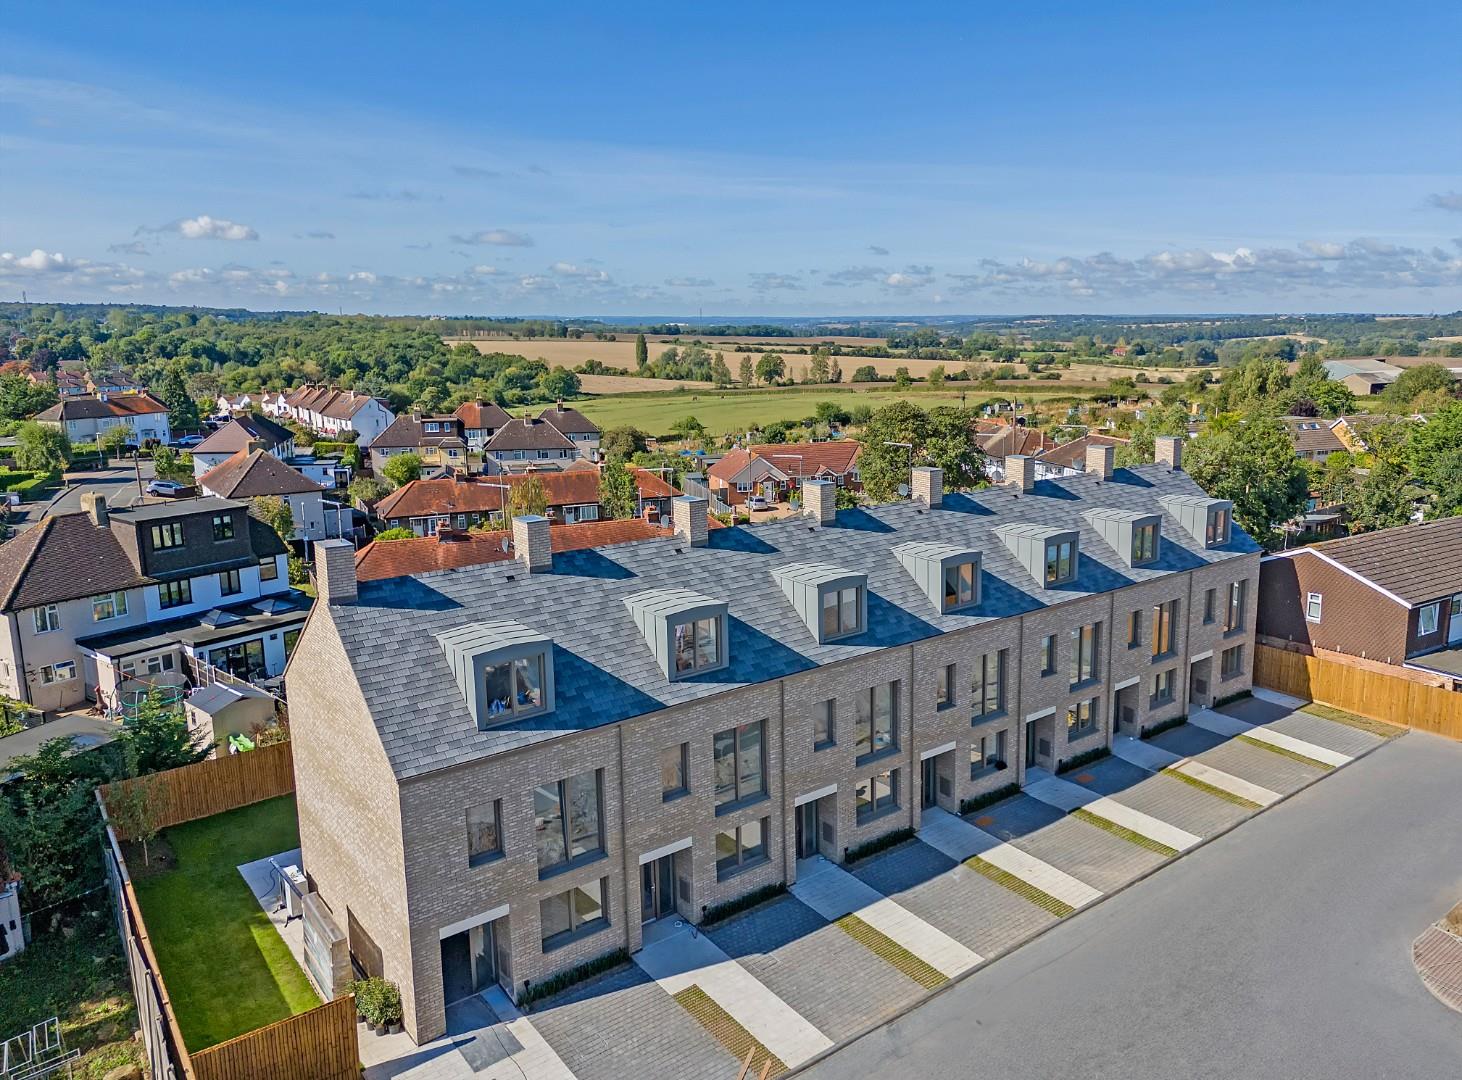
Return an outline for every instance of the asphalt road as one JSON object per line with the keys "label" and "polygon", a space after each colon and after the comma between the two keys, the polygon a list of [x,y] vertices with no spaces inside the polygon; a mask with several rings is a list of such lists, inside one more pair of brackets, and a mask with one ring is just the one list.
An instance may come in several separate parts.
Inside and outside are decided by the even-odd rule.
{"label": "asphalt road", "polygon": [[899,1019],[843,1048],[802,1075],[819,1078],[1056,1080],[1060,1078],[1317,1080],[1462,1077],[1462,1016],[1445,1008],[1424,989],[1410,961],[1410,942],[1462,897],[1462,745],[1415,732],[1393,742],[982,970]]}
{"label": "asphalt road", "polygon": [[[45,515],[80,511],[82,494],[88,491],[104,492],[109,504],[118,507],[130,506],[138,496],[137,469],[129,462],[105,469],[82,472],[70,472],[66,474],[67,490],[52,503],[42,502],[24,503],[12,510],[11,526],[18,531],[32,526]],[[154,476],[151,460],[139,462],[143,486]]]}

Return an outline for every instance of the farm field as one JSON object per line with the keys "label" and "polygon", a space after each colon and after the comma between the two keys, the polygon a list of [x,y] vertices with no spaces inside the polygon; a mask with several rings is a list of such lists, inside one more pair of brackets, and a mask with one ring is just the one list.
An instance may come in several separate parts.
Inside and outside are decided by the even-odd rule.
{"label": "farm field", "polygon": [[596,395],[629,394],[673,391],[680,388],[693,389],[710,389],[714,384],[692,380],[674,380],[641,378],[628,376],[580,374],[579,378],[582,392]]}
{"label": "farm field", "polygon": [[[799,420],[813,413],[819,401],[835,401],[847,408],[860,403],[875,409],[905,399],[925,408],[941,405],[961,405],[960,389],[936,391],[918,389],[902,393],[890,387],[864,390],[820,386],[716,391],[696,391],[592,397],[576,400],[573,406],[603,428],[633,426],[653,435],[666,435],[677,420],[693,415],[714,435],[743,431],[752,426],[784,420]],[[964,405],[974,408],[991,401],[1008,401],[1017,392],[1022,401],[1043,400],[1060,397],[1089,396],[1090,390],[1062,389],[1050,383],[1021,385],[1010,392],[963,390]]]}

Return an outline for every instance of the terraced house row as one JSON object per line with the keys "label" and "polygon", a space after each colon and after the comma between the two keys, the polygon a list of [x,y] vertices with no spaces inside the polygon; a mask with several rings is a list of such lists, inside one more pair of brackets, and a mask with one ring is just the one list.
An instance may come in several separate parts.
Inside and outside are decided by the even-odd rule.
{"label": "terraced house row", "polygon": [[673,499],[673,534],[587,550],[552,550],[547,521],[530,516],[512,521],[512,560],[384,580],[358,580],[350,546],[328,541],[318,546],[321,596],[288,671],[304,866],[360,969],[400,983],[408,1031],[420,1042],[443,1033],[446,1004],[497,983],[511,995],[609,952],[640,949],[648,922],[669,917],[699,922],[709,910],[769,886],[795,883],[808,858],[840,861],[869,841],[916,826],[930,806],[956,812],[971,798],[1047,778],[1081,756],[1249,688],[1259,547],[1232,522],[1230,504],[1206,497],[1181,469],[1181,442],[1159,439],[1158,464],[1114,471],[1111,446],[1092,446],[1085,473],[1037,482],[1032,458],[1009,456],[1004,487],[945,495],[939,469],[914,469],[910,501],[836,512],[831,482],[806,481],[802,516],[751,527],[708,529],[703,499]]}

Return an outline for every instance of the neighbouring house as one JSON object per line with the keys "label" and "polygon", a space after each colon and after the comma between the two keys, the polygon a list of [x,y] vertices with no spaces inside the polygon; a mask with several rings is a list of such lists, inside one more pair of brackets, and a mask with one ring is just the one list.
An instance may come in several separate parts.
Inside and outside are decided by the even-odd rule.
{"label": "neighbouring house", "polygon": [[862,490],[856,463],[862,448],[862,444],[850,438],[829,441],[779,444],[758,444],[732,449],[706,470],[707,483],[712,494],[728,505],[742,505],[751,494],[760,494],[775,502],[782,501],[806,479],[821,479],[852,490]]}
{"label": "neighbouring house", "polygon": [[[604,514],[599,502],[600,471],[595,465],[558,471],[465,478],[422,479],[406,484],[378,502],[373,511],[388,527],[407,527],[420,536],[434,535],[439,528],[468,529],[475,525],[502,523],[504,503],[511,487],[534,480],[542,484],[547,498],[547,518],[557,525],[599,520]],[[637,490],[636,516],[658,520],[668,512],[670,501],[680,493],[655,473],[645,469],[633,468]]]}
{"label": "neighbouring house", "polygon": [[[1130,440],[1098,433],[1090,433],[1059,445],[1036,456],[1037,479],[1057,478],[1088,471],[1090,461],[1094,456],[1088,453],[1089,448],[1098,448],[1099,452],[1095,457],[1100,458],[1102,453],[1115,453],[1116,448],[1127,445]],[[1109,448],[1103,452],[1099,448]]]}
{"label": "neighbouring house", "polygon": [[443,466],[463,472],[470,471],[469,446],[462,419],[456,415],[426,416],[412,414],[399,416],[370,444],[369,455],[372,471],[379,475],[389,458],[409,453],[417,455],[426,467]]}
{"label": "neighbouring house", "polygon": [[217,415],[231,415],[248,414],[261,405],[260,399],[247,393],[230,395],[219,395],[216,400],[215,407]]}
{"label": "neighbouring house", "polygon": [[1056,447],[1054,439],[1039,430],[1025,425],[994,420],[976,420],[975,425],[976,441],[985,456],[985,471],[989,479],[997,483],[1003,482],[1005,475],[1005,458],[1012,456],[1021,456],[1034,458]]}
{"label": "neighbouring house", "polygon": [[567,406],[560,400],[553,407],[544,409],[538,416],[538,420],[551,424],[577,447],[580,456],[590,460],[596,460],[600,441],[601,429],[576,409]]}
{"label": "neighbouring house", "polygon": [[1402,416],[1379,414],[1343,415],[1330,422],[1330,429],[1336,436],[1346,450],[1355,453],[1368,452],[1370,448],[1368,441],[1371,432],[1376,426],[1393,423],[1416,424],[1423,424],[1427,422],[1427,416],[1420,414]]}
{"label": "neighbouring house", "polygon": [[282,408],[276,403],[275,408],[290,418],[320,434],[335,438],[354,432],[357,444],[364,450],[395,420],[395,414],[384,400],[365,393],[328,387],[303,386],[285,397]]}
{"label": "neighbouring house", "polygon": [[201,494],[242,501],[271,496],[280,498],[289,506],[295,523],[294,539],[309,542],[341,534],[342,523],[348,533],[352,519],[327,512],[322,485],[304,475],[260,446],[256,446],[239,451],[201,476],[198,483]]}
{"label": "neighbouring house", "polygon": [[483,455],[491,458],[505,470],[528,465],[545,465],[560,468],[580,456],[579,445],[548,421],[530,417],[510,418],[484,445]]}
{"label": "neighbouring house", "polygon": [[267,525],[247,515],[247,504],[213,497],[141,506],[130,510],[109,509],[103,496],[86,493],[82,512],[48,516],[0,548],[0,692],[46,711],[97,701],[114,710],[128,693],[154,680],[203,684],[216,680],[211,668],[253,682],[279,675],[308,612],[310,599],[289,587],[286,546]]}
{"label": "neighbouring house", "polygon": [[1260,566],[1258,633],[1275,640],[1450,676],[1462,684],[1462,516],[1361,534],[1266,556]]}
{"label": "neighbouring house", "polygon": [[510,997],[599,956],[640,949],[659,920],[698,923],[709,909],[800,878],[807,858],[841,862],[852,848],[923,825],[934,808],[957,814],[963,801],[1042,777],[1072,759],[1250,688],[1259,546],[1232,523],[1230,504],[1207,497],[1181,469],[1179,446],[1166,463],[1036,482],[1030,459],[1006,461],[1017,487],[946,496],[938,469],[914,469],[911,500],[839,513],[834,483],[805,480],[802,514],[759,526],[711,529],[705,498],[673,499],[672,534],[581,550],[558,549],[546,518],[522,516],[511,523],[513,559],[362,581],[351,548],[330,540],[316,547],[320,599],[287,673],[303,870],[347,938],[355,968],[399,984],[408,1034],[423,1043],[444,1033],[447,1005],[499,984]]}
{"label": "neighbouring house", "polygon": [[149,443],[166,443],[171,441],[169,411],[165,405],[147,393],[67,397],[34,416],[37,422],[63,430],[73,443],[93,443],[108,429],[121,425],[129,428],[131,444],[139,446]]}
{"label": "neighbouring house", "polygon": [[461,421],[464,435],[472,452],[481,453],[490,438],[511,419],[510,414],[494,403],[478,401],[467,401],[458,406],[453,415]]}
{"label": "neighbouring house", "polygon": [[146,392],[146,387],[132,376],[130,372],[116,370],[108,372],[87,372],[86,385],[88,393],[98,395],[136,394]]}
{"label": "neighbouring house", "polygon": [[23,373],[33,384],[53,387],[61,398],[84,396],[89,393],[85,371],[77,362],[62,362],[53,372],[44,368],[39,369],[29,368]]}
{"label": "neighbouring house", "polygon": [[1323,462],[1331,453],[1348,449],[1331,428],[1331,421],[1318,417],[1285,416],[1277,418],[1288,434],[1296,454],[1301,460]]}
{"label": "neighbouring house", "polygon": [[191,451],[195,477],[200,477],[241,451],[259,446],[282,459],[292,458],[296,454],[295,435],[289,429],[263,416],[256,414],[244,414],[233,419],[216,430]]}

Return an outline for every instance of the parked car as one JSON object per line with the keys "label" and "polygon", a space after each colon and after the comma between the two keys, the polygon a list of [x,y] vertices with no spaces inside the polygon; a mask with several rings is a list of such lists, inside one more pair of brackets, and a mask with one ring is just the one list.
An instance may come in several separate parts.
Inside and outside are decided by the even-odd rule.
{"label": "parked car", "polygon": [[175,440],[173,445],[177,448],[182,449],[190,449],[199,445],[204,441],[203,436],[193,434],[183,436]]}
{"label": "parked car", "polygon": [[146,486],[145,490],[148,495],[171,498],[175,498],[186,490],[185,485],[173,481],[158,479],[152,479]]}
{"label": "parked car", "polygon": [[747,498],[746,503],[747,509],[751,511],[765,511],[771,509],[771,505],[766,497],[761,495],[752,495]]}

